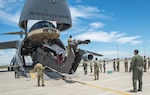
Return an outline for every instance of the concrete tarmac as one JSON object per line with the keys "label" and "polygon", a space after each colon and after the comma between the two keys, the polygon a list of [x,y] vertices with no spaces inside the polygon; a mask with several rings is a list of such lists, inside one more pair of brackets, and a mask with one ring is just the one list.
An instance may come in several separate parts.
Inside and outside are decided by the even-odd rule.
{"label": "concrete tarmac", "polygon": [[124,65],[122,61],[120,64],[120,72],[113,72],[109,74],[107,72],[113,70],[112,62],[108,62],[110,63],[106,64],[106,73],[100,73],[99,76],[99,80],[94,80],[94,74],[92,73],[90,73],[90,69],[88,66],[88,73],[89,74],[85,75],[84,74],[82,66],[79,66],[75,74],[73,75],[67,75],[67,79],[65,80],[60,79],[62,78],[49,78],[46,74],[45,77],[45,85],[44,87],[40,86],[41,87],[37,86],[37,80],[32,73],[30,78],[27,78],[22,76],[21,75],[19,79],[15,79],[13,71],[9,72],[5,72],[5,70],[0,70],[0,95],[150,95],[150,70],[149,70],[143,74],[143,90],[142,92],[132,93],[128,91],[133,89],[132,82],[132,73],[126,72],[124,70]]}

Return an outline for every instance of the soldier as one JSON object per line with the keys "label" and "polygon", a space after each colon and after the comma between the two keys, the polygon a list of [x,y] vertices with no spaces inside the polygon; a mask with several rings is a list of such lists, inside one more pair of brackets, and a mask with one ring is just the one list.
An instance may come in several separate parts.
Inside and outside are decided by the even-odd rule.
{"label": "soldier", "polygon": [[104,62],[103,65],[104,73],[106,73],[106,67],[105,60],[102,62]]}
{"label": "soldier", "polygon": [[100,62],[99,67],[100,67],[100,71],[102,74],[102,64]]}
{"label": "soldier", "polygon": [[95,80],[98,80],[99,78],[99,63],[97,59],[98,58],[95,58],[94,67],[94,74]]}
{"label": "soldier", "polygon": [[15,64],[13,68],[14,68],[15,78],[19,78],[19,69],[18,65]]}
{"label": "soldier", "polygon": [[125,72],[128,72],[128,61],[126,57],[124,63],[125,68]]}
{"label": "soldier", "polygon": [[147,70],[147,63],[146,56],[144,56],[144,64],[143,62],[144,66],[144,72],[148,71]]}
{"label": "soldier", "polygon": [[93,71],[92,61],[91,63],[90,61],[90,73],[94,72]]}
{"label": "soldier", "polygon": [[69,36],[68,41],[68,45],[71,41],[72,43],[72,36]]}
{"label": "soldier", "polygon": [[67,39],[68,43],[68,53],[70,49],[70,42],[72,42],[72,36],[69,36],[68,41]]}
{"label": "soldier", "polygon": [[120,62],[118,57],[117,62],[117,72],[121,71],[120,70]]}
{"label": "soldier", "polygon": [[87,68],[88,64],[87,66],[87,61],[84,61],[83,64],[84,72],[85,76],[87,73]]}
{"label": "soldier", "polygon": [[116,70],[115,58],[113,62],[113,68],[115,72]]}
{"label": "soldier", "polygon": [[130,60],[130,65],[129,72],[131,72],[132,61],[132,57]]}
{"label": "soldier", "polygon": [[143,68],[143,57],[139,55],[138,54],[138,50],[134,50],[134,55],[136,56],[133,56],[131,70],[132,68],[133,73],[132,77],[133,83],[133,90],[129,91],[132,92],[137,92],[137,79],[139,83],[139,86],[138,91],[142,91],[142,82]]}
{"label": "soldier", "polygon": [[150,58],[148,58],[148,70],[150,67]]}
{"label": "soldier", "polygon": [[43,70],[46,68],[44,67],[43,66],[41,63],[37,63],[34,67],[34,71],[37,72],[38,84],[39,87],[40,85],[40,78],[42,81],[42,86],[46,86],[44,84],[44,77]]}

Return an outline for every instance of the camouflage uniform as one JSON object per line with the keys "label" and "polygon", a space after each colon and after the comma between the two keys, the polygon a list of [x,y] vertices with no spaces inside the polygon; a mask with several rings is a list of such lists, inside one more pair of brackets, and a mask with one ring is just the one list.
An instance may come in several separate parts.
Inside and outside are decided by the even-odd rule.
{"label": "camouflage uniform", "polygon": [[100,62],[99,67],[100,67],[100,71],[102,74],[102,64]]}
{"label": "camouflage uniform", "polygon": [[46,68],[41,65],[43,64],[38,63],[34,66],[34,70],[37,71],[38,76],[37,74],[38,82],[38,86],[40,86],[40,79],[42,79],[42,86],[44,86],[44,77],[43,70]]}
{"label": "camouflage uniform", "polygon": [[106,73],[106,67],[105,60],[103,64],[104,73]]}
{"label": "camouflage uniform", "polygon": [[18,65],[15,64],[13,68],[14,69],[15,77],[15,78],[19,78],[19,69]]}
{"label": "camouflage uniform", "polygon": [[92,62],[90,62],[90,67],[91,72],[92,74],[93,70]]}
{"label": "camouflage uniform", "polygon": [[98,80],[99,78],[99,62],[96,60],[94,63],[94,74],[95,80]]}
{"label": "camouflage uniform", "polygon": [[113,62],[113,68],[115,72],[116,70],[115,58]]}
{"label": "camouflage uniform", "polygon": [[124,63],[125,68],[125,72],[128,72],[128,61],[126,57]]}
{"label": "camouflage uniform", "polygon": [[120,62],[118,57],[117,62],[117,72],[121,71],[120,70]]}
{"label": "camouflage uniform", "polygon": [[72,40],[71,38],[68,38],[68,44],[73,41]]}
{"label": "camouflage uniform", "polygon": [[133,91],[136,92],[137,90],[137,79],[139,83],[139,86],[138,91],[142,91],[142,82],[143,68],[143,60],[142,56],[138,55],[138,53],[136,54],[135,55],[132,60],[132,64],[131,69],[133,70],[133,74],[132,78],[133,82]]}
{"label": "camouflage uniform", "polygon": [[148,71],[147,70],[147,63],[146,56],[144,56],[144,64],[143,62],[144,66],[144,72]]}
{"label": "camouflage uniform", "polygon": [[70,46],[70,42],[72,42],[72,36],[70,36],[67,41],[68,41],[68,54],[70,51],[71,47]]}
{"label": "camouflage uniform", "polygon": [[132,63],[132,59],[131,57],[130,64],[129,72],[131,72]]}
{"label": "camouflage uniform", "polygon": [[87,66],[87,61],[84,61],[83,64],[84,72],[85,76],[87,73],[87,68],[88,64]]}
{"label": "camouflage uniform", "polygon": [[148,70],[150,67],[150,58],[148,58]]}

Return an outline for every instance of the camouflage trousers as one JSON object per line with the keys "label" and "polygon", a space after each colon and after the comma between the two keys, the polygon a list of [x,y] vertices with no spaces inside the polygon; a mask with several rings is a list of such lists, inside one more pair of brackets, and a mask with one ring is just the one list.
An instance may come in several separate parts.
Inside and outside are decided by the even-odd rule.
{"label": "camouflage trousers", "polygon": [[42,81],[42,85],[44,85],[44,76],[42,75],[38,75],[38,86],[40,86],[40,79]]}

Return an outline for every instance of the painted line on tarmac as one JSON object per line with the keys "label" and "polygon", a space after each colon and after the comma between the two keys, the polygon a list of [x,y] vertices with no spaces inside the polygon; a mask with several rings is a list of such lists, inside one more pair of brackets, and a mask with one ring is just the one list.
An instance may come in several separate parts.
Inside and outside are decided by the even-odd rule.
{"label": "painted line on tarmac", "polygon": [[[108,93],[103,93],[97,95],[106,95],[114,93],[115,92],[106,92]],[[118,91],[126,91],[132,89],[132,87],[130,88],[125,88]],[[150,86],[150,84],[147,84],[145,85],[142,86],[145,87]],[[130,94],[129,93],[129,95],[130,95]]]}
{"label": "painted line on tarmac", "polygon": [[107,91],[120,94],[125,95],[131,95],[131,94],[117,90],[115,90],[108,88],[94,85],[85,83],[83,82],[72,80],[74,82],[82,84],[90,87],[97,88],[98,89]]}
{"label": "painted line on tarmac", "polygon": [[115,80],[123,79],[131,77],[132,76],[124,76],[126,77],[114,78],[101,80],[101,82],[104,82],[107,81],[105,82]]}

